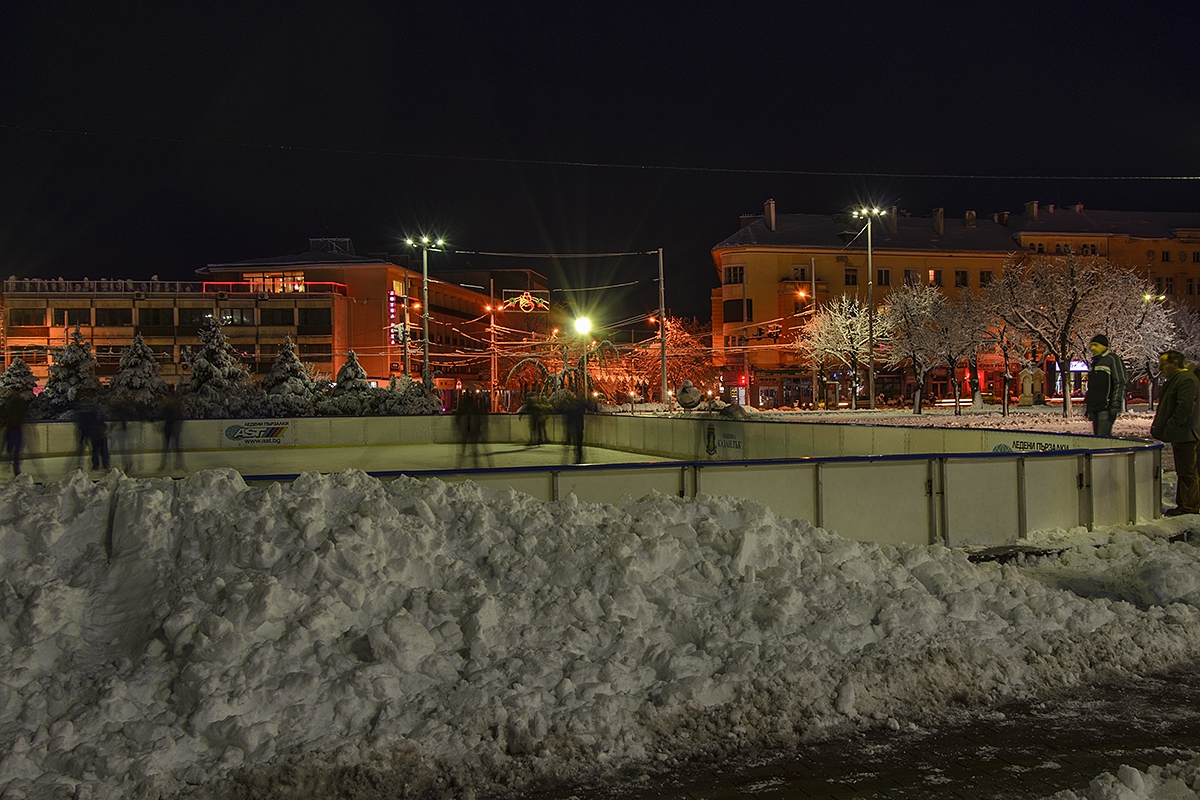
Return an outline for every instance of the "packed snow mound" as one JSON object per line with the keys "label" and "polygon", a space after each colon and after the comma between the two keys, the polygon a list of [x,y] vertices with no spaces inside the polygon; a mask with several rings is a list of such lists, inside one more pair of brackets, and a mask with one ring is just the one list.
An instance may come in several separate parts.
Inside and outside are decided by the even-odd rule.
{"label": "packed snow mound", "polygon": [[1182,574],[1200,572],[1200,549],[1115,532],[1102,547],[1074,557],[1122,564],[1121,592],[1079,592],[1047,565],[974,564],[954,549],[857,543],[743,500],[705,496],[692,500],[656,495],[618,505],[538,501],[517,492],[406,478],[384,483],[358,471],[304,475],[288,485],[247,486],[236,472],[218,469],[180,480],[129,478],[115,471],[98,483],[78,473],[60,483],[34,484],[25,477],[0,486],[0,795],[16,797],[119,797],[176,793],[227,798],[273,782],[317,786],[368,773],[408,787],[409,795],[483,792],[650,763],[785,744],[853,725],[888,724],[946,706],[1022,695],[1123,670],[1150,670],[1200,655],[1200,598]]}
{"label": "packed snow mound", "polygon": [[1121,765],[1117,770],[1116,775],[1106,772],[1091,781],[1089,787],[1081,793],[1067,790],[1054,794],[1049,800],[1200,800],[1200,757],[1176,761],[1163,767],[1151,766],[1145,773],[1130,765]]}

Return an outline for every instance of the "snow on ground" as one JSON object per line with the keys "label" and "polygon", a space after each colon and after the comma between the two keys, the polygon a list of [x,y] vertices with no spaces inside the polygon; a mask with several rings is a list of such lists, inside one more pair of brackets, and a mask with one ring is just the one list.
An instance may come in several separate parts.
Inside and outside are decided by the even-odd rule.
{"label": "snow on ground", "polygon": [[1049,800],[1196,800],[1200,795],[1200,756],[1190,759],[1182,759],[1162,767],[1151,766],[1146,773],[1128,765],[1122,765],[1116,770],[1116,774],[1106,772],[1092,780],[1088,788],[1081,794],[1068,790],[1057,793]]}
{"label": "snow on ground", "polygon": [[663,769],[692,758],[780,746],[865,725],[905,726],[940,710],[1034,694],[1099,678],[1154,671],[1200,656],[1200,549],[1173,536],[1188,529],[1186,516],[1105,531],[1047,533],[1064,553],[1006,564],[970,562],[961,550],[853,542],[737,498],[651,496],[619,505],[537,501],[516,492],[406,478],[384,483],[359,471],[303,475],[293,483],[250,488],[231,470],[209,470],[179,481],[129,478],[115,471],[97,482],[78,472],[58,483],[34,484],[26,477],[0,486],[0,790],[7,797],[193,797],[342,796],[384,785],[412,796],[468,796],[633,770]]}

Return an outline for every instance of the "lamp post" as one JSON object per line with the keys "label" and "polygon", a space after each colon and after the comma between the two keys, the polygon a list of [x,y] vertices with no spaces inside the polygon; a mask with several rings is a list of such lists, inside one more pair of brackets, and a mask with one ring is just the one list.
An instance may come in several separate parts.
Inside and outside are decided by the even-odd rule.
{"label": "lamp post", "polygon": [[444,246],[444,240],[440,238],[432,240],[427,236],[421,236],[419,240],[409,238],[405,240],[409,246],[421,248],[422,254],[422,312],[423,334],[423,355],[422,378],[423,384],[426,390],[432,389],[432,371],[430,366],[429,349],[429,322],[428,273],[428,251],[432,248],[436,249]]}
{"label": "lamp post", "polygon": [[575,320],[574,325],[575,329],[584,339],[582,362],[582,399],[585,404],[587,403],[587,337],[591,329],[591,322],[589,318],[585,317],[580,317]]}
{"label": "lamp post", "polygon": [[868,375],[869,409],[874,410],[876,406],[875,385],[874,328],[873,281],[874,276],[872,258],[872,218],[884,216],[886,212],[878,208],[861,207],[853,211],[853,217],[866,219],[865,229],[867,233],[868,303],[868,346],[869,350]]}

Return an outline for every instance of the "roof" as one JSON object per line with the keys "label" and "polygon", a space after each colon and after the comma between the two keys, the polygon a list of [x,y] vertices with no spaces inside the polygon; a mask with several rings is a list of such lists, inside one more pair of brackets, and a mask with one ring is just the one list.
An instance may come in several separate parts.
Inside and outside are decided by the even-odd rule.
{"label": "roof", "polygon": [[210,269],[237,269],[271,267],[357,266],[378,265],[388,263],[377,258],[357,256],[340,252],[326,251],[324,252],[306,252],[298,254],[246,260],[235,262],[209,264],[197,272],[203,272]]}
{"label": "roof", "polygon": [[[1011,213],[1005,225],[983,216],[976,218],[974,226],[968,226],[963,217],[945,217],[942,236],[935,233],[932,217],[898,216],[895,220],[898,231],[893,235],[882,221],[873,228],[872,247],[876,250],[1012,252],[1021,249],[1015,238],[1022,233],[1052,234],[1091,233],[1107,235],[1122,234],[1140,238],[1174,238],[1173,230],[1200,230],[1200,213],[1097,211],[1044,207],[1039,212],[1037,221],[1026,218],[1023,212]],[[865,233],[848,245],[842,235],[853,236],[863,229],[862,221],[840,215],[778,214],[775,231],[768,230],[763,217],[758,217],[712,248],[764,247],[866,250],[867,242]]]}

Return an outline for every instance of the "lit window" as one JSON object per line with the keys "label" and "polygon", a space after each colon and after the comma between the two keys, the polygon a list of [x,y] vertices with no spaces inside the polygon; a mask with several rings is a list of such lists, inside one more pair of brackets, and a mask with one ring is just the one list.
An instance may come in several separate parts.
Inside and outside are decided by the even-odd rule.
{"label": "lit window", "polygon": [[931,269],[928,271],[929,285],[939,287],[943,286],[942,277],[942,270],[938,269]]}

